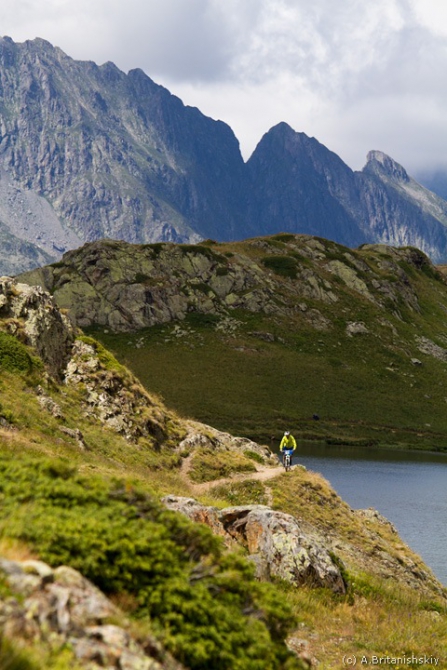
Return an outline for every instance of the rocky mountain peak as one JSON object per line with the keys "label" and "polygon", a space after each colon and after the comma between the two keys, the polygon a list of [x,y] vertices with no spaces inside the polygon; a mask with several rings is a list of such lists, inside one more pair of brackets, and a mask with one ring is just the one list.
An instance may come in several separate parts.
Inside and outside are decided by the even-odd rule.
{"label": "rocky mountain peak", "polygon": [[[39,249],[57,260],[62,250],[107,237],[134,243],[171,242],[197,242],[202,239],[226,241],[285,232],[317,235],[351,247],[367,242],[417,246],[437,262],[447,258],[447,217],[441,203],[433,203],[430,196],[415,189],[404,168],[379,150],[370,152],[364,172],[354,173],[341,159],[315,138],[294,130],[285,122],[278,123],[264,135],[247,163],[243,161],[237,138],[228,124],[208,118],[196,108],[188,106],[137,68],[126,74],[110,62],[97,66],[94,62],[74,60],[46,41],[38,38],[20,44],[7,37],[0,39],[0,168],[16,186],[42,196],[53,209],[52,222],[44,231],[41,216],[30,226],[31,214],[22,214],[0,204],[0,236],[15,250],[12,264],[3,245],[0,273],[13,274],[39,265]],[[26,256],[22,242],[35,244],[31,264]],[[16,270],[17,263],[24,257],[23,265]]]}
{"label": "rocky mountain peak", "polygon": [[382,151],[374,150],[368,153],[367,158],[367,163],[364,169],[364,172],[374,173],[392,178],[398,181],[409,182],[410,178],[406,170],[397,162]]}

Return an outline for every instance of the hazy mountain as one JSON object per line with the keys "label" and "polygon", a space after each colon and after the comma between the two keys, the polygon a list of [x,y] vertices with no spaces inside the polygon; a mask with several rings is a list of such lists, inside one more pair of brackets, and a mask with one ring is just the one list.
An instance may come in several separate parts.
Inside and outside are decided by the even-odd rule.
{"label": "hazy mountain", "polygon": [[431,170],[425,170],[417,172],[415,176],[417,180],[427,188],[435,193],[443,199],[447,200],[447,167]]}
{"label": "hazy mountain", "polygon": [[322,236],[352,247],[365,242],[376,242],[399,246],[417,246],[437,262],[447,257],[447,202],[422,186],[409,176],[403,167],[382,152],[372,150],[368,155],[366,164],[362,172],[354,172],[336,155],[314,139],[293,131],[287,124],[281,123],[269,131],[261,140],[247,164],[250,175],[250,198],[248,208],[248,220],[256,221],[261,234],[272,234],[280,230],[295,233],[299,232]]}
{"label": "hazy mountain", "polygon": [[[315,140],[281,122],[264,135],[248,162],[244,164],[237,139],[229,126],[204,116],[200,111],[185,104],[138,69],[123,74],[115,65],[75,61],[41,38],[18,45],[8,37],[0,39],[0,165],[9,180],[34,204],[5,217],[6,195],[0,191],[0,214],[11,235],[30,242],[55,258],[65,249],[77,247],[82,242],[106,237],[141,243],[160,241],[195,242],[207,238],[226,241],[282,231],[318,235],[352,247],[368,241],[421,247],[435,262],[447,259],[446,203],[410,178],[402,167],[380,152],[371,152],[363,172],[353,172],[339,157]],[[28,226],[38,196],[46,199],[47,213]],[[30,268],[29,259],[24,256],[22,270]]]}

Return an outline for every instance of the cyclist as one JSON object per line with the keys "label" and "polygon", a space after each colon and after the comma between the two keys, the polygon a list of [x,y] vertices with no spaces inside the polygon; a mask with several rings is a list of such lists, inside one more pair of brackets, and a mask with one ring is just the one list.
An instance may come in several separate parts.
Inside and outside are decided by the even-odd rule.
{"label": "cyclist", "polygon": [[289,431],[285,431],[282,439],[280,445],[280,450],[283,454],[283,464],[284,462],[284,456],[286,451],[291,453],[290,463],[292,464],[292,457],[293,453],[296,448],[296,441],[293,435]]}

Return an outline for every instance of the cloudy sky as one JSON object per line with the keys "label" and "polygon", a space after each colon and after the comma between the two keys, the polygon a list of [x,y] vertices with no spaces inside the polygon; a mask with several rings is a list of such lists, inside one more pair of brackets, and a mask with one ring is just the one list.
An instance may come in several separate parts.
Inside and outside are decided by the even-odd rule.
{"label": "cloudy sky", "polygon": [[124,71],[138,67],[190,105],[198,107],[206,114],[229,123],[239,139],[244,157],[248,158],[263,134],[277,122],[286,121],[296,130],[317,138],[355,169],[362,169],[369,149],[383,150],[414,174],[423,169],[447,165],[447,0],[75,0],[0,0],[0,33],[20,42],[37,37],[45,38],[74,58],[102,63],[112,61]]}

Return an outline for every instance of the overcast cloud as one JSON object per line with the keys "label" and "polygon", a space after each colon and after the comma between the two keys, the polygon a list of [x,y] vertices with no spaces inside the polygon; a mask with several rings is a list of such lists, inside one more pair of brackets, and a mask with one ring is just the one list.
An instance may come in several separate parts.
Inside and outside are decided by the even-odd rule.
{"label": "overcast cloud", "polygon": [[76,0],[2,0],[0,8],[0,33],[20,42],[42,36],[76,59],[93,60],[99,64],[109,60],[125,71],[138,67],[190,105],[199,107],[205,114],[231,124],[247,159],[264,133],[279,121],[287,121],[294,129],[315,137],[355,169],[362,168],[368,151],[375,148],[386,152],[412,172],[428,167],[447,166],[447,1],[437,0],[253,0]]}

